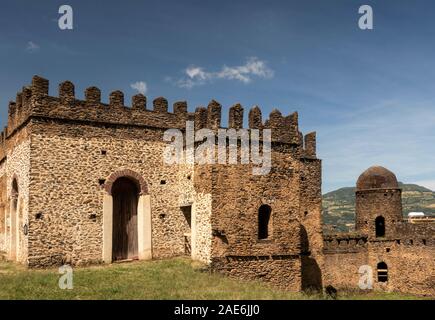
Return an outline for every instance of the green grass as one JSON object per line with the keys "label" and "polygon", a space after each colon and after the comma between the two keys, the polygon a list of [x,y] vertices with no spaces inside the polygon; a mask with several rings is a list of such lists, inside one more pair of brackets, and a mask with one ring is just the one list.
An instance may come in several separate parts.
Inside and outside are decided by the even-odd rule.
{"label": "green grass", "polygon": [[[319,294],[292,293],[274,289],[263,283],[252,281],[237,281],[220,275],[207,273],[200,264],[193,262],[186,258],[178,258],[167,260],[158,260],[142,262],[135,262],[83,268],[74,268],[73,283],[75,287],[71,290],[63,290],[59,288],[58,283],[60,276],[57,269],[43,270],[29,270],[22,266],[7,262],[0,262],[0,299],[210,299],[214,300],[227,299],[320,299],[325,298]],[[340,299],[415,299],[415,296],[389,293],[376,293],[364,294],[350,293],[339,295]]]}

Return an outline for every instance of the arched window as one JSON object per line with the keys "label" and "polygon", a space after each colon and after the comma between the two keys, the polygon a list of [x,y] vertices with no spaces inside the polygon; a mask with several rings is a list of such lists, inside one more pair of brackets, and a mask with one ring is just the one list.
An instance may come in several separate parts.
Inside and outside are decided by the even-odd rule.
{"label": "arched window", "polygon": [[386,263],[384,262],[380,262],[377,264],[377,268],[378,282],[387,282],[388,280],[388,267]]}
{"label": "arched window", "polygon": [[259,208],[258,215],[258,238],[259,240],[263,239],[267,239],[269,236],[270,232],[269,228],[271,215],[271,207],[267,205],[263,205]]}
{"label": "arched window", "polygon": [[385,236],[385,221],[384,217],[380,216],[378,216],[375,220],[375,229],[376,237],[381,237]]}

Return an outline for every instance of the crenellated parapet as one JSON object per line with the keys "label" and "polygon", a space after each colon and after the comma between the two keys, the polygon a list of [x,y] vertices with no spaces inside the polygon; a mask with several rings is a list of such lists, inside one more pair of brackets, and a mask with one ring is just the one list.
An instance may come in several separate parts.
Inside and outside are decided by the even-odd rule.
{"label": "crenellated parapet", "polygon": [[324,242],[323,251],[325,254],[348,253],[360,252],[367,250],[367,245],[368,239],[367,235],[356,233],[344,233],[340,234],[334,234],[324,235],[323,240]]}
{"label": "crenellated parapet", "polygon": [[[58,96],[49,96],[49,81],[39,76],[34,76],[31,85],[22,89],[17,95],[16,100],[9,103],[8,122],[6,136],[9,136],[31,117],[44,118],[63,121],[70,121],[111,125],[123,125],[151,127],[162,130],[172,128],[184,129],[187,120],[195,121],[195,129],[208,128],[214,130],[221,128],[222,118],[222,105],[213,99],[206,107],[199,107],[192,113],[188,112],[188,107],[185,101],[174,102],[172,110],[169,110],[168,100],[163,97],[155,98],[152,102],[152,108],[147,107],[147,97],[141,94],[133,95],[130,106],[126,105],[124,93],[118,90],[109,93],[108,102],[103,104],[101,90],[94,86],[88,87],[84,93],[84,100],[77,99],[75,86],[70,80],[58,84]],[[271,129],[273,142],[297,146],[304,149],[300,156],[315,158],[316,152],[315,133],[306,134],[305,141],[298,127],[298,116],[296,112],[286,116],[276,109],[271,112],[268,119],[263,122],[262,111],[256,106],[249,110],[248,119],[249,129]],[[228,127],[239,130],[244,128],[244,108],[238,103],[229,108]]]}
{"label": "crenellated parapet", "polygon": [[304,156],[307,158],[316,158],[316,132],[312,132],[307,134],[304,136]]}

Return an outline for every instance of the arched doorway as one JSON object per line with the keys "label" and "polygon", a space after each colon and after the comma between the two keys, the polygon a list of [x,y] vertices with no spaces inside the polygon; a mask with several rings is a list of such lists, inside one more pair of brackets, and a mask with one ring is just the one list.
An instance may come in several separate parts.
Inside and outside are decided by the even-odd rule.
{"label": "arched doorway", "polygon": [[138,211],[139,189],[135,182],[126,177],[119,177],[114,183],[112,187],[113,207],[113,222],[112,245],[112,260],[116,261],[128,259],[138,259]]}
{"label": "arched doorway", "polygon": [[384,217],[380,216],[378,216],[375,220],[375,231],[376,237],[384,237],[385,235],[385,221]]}

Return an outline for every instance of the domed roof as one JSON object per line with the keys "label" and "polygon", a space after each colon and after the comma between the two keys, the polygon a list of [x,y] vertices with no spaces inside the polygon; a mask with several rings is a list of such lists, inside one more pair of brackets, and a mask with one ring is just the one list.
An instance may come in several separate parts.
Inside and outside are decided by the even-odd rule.
{"label": "domed roof", "polygon": [[356,184],[357,190],[378,189],[395,189],[399,188],[398,185],[397,179],[394,173],[385,168],[381,166],[372,166],[361,174],[358,179]]}

